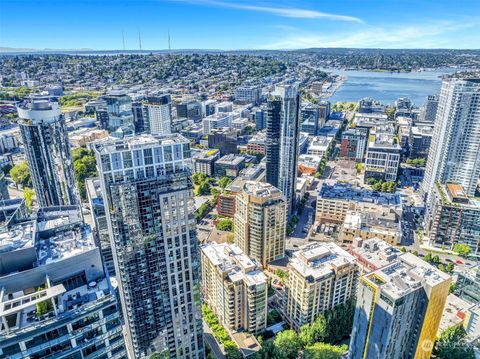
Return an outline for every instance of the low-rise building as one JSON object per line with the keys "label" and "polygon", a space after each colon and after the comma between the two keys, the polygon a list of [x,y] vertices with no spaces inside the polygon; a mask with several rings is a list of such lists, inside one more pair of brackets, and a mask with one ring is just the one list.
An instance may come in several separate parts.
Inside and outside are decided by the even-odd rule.
{"label": "low-rise building", "polygon": [[248,104],[250,103],[255,105],[259,103],[260,102],[261,94],[261,87],[252,85],[250,86],[241,86],[236,88],[235,91],[235,102],[241,104]]}
{"label": "low-rise building", "polygon": [[227,154],[234,154],[238,153],[237,145],[238,135],[238,131],[234,129],[226,128],[221,128],[223,129],[212,130],[208,137],[208,148],[212,149],[216,148],[220,150],[220,155],[223,156]]}
{"label": "low-rise building", "polygon": [[235,200],[236,194],[234,193],[220,193],[217,198],[217,213],[221,216],[223,216],[233,218],[235,214],[235,208],[236,198]]}
{"label": "low-rise building", "polygon": [[308,147],[307,152],[308,155],[316,155],[322,157],[326,154],[330,147],[332,143],[333,139],[332,137],[321,136],[317,136],[313,138]]}
{"label": "low-rise building", "polygon": [[386,125],[390,122],[387,115],[383,113],[374,112],[366,113],[360,112],[356,112],[353,121],[353,125],[358,128],[359,127],[369,129],[373,129],[378,126],[382,126]]}
{"label": "low-rise building", "polygon": [[355,238],[367,239],[374,238],[378,238],[392,245],[398,245],[401,241],[401,221],[398,215],[395,211],[388,208],[379,208],[375,211],[347,211],[344,222],[341,227],[339,237],[339,241],[352,243]]}
{"label": "low-rise building", "polygon": [[318,169],[322,159],[322,157],[317,155],[316,155],[303,154],[299,156],[298,163],[298,171],[301,173],[309,175],[313,175]]}
{"label": "low-rise building", "polygon": [[386,181],[396,181],[400,160],[400,156],[402,149],[395,134],[390,130],[394,129],[387,126],[377,127],[375,129],[370,131],[370,132],[365,159],[365,179],[371,178],[380,179]]}
{"label": "low-rise building", "polygon": [[263,272],[261,265],[244,254],[237,246],[226,243],[219,244],[212,242],[201,247],[201,286],[204,300],[218,318],[220,323],[230,331],[245,331],[256,335],[266,329],[268,308],[267,303],[267,295],[268,291],[267,278]]}
{"label": "low-rise building", "polygon": [[231,127],[239,131],[243,131],[249,124],[249,120],[246,118],[237,118],[232,121]]}
{"label": "low-rise building", "polygon": [[322,313],[333,308],[338,305],[344,303],[355,294],[358,271],[354,257],[334,243],[311,243],[301,247],[293,255],[287,266],[288,275],[285,285],[285,313],[291,327],[298,331],[301,326],[312,322]]}
{"label": "low-rise building", "polygon": [[397,212],[400,218],[402,209],[401,199],[399,194],[381,193],[359,187],[355,187],[350,184],[338,182],[334,184],[329,184],[325,183],[320,187],[317,199],[316,212],[316,221],[320,224],[326,223],[341,224],[344,222],[348,210],[355,210],[359,211],[370,210],[375,211],[383,207],[388,207]]}
{"label": "low-rise building", "polygon": [[209,176],[215,176],[215,162],[220,158],[220,154],[218,149],[211,149],[207,150],[196,151],[194,154],[192,150],[193,173],[201,173],[205,174]]}
{"label": "low-rise building", "polygon": [[265,154],[265,144],[266,136],[265,132],[261,131],[263,132],[259,132],[256,134],[248,141],[247,147],[247,151],[261,154]]}
{"label": "low-rise building", "polygon": [[233,154],[229,154],[222,157],[215,162],[215,173],[216,177],[220,178],[226,176],[232,178],[237,177],[242,169],[245,168],[245,158],[242,156],[238,156]]}
{"label": "low-rise building", "polygon": [[109,132],[107,130],[94,128],[95,129],[84,129],[73,131],[68,134],[70,144],[74,147],[84,147],[91,143],[101,139],[107,138],[109,136]]}
{"label": "low-rise building", "polygon": [[410,130],[409,145],[409,158],[427,158],[428,156],[430,146],[433,135],[433,123],[426,124],[419,124],[412,126]]}
{"label": "low-rise building", "polygon": [[367,239],[363,239],[358,237],[353,240],[349,247],[349,253],[356,258],[360,270],[360,274],[364,275],[381,268],[391,263],[403,254],[399,249],[376,237],[374,237]]}
{"label": "low-rise building", "polygon": [[340,156],[346,159],[360,161],[362,161],[365,153],[367,143],[368,133],[368,129],[364,128],[350,128],[342,133],[341,145],[341,149]]}
{"label": "low-rise building", "polygon": [[218,112],[206,117],[202,120],[203,130],[203,135],[209,135],[213,130],[232,127],[232,116],[231,112]]}

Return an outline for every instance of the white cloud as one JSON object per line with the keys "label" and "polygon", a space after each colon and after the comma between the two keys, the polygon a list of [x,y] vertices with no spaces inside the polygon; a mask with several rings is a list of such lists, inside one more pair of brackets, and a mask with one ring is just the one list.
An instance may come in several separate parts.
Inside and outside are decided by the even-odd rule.
{"label": "white cloud", "polygon": [[309,19],[325,19],[341,21],[363,23],[363,20],[357,17],[352,16],[328,13],[314,10],[286,7],[259,6],[255,5],[243,4],[231,2],[211,0],[173,0],[179,2],[184,2],[193,4],[217,7],[228,8],[266,13],[282,17]]}
{"label": "white cloud", "polygon": [[428,48],[451,47],[461,47],[461,44],[450,44],[450,38],[445,36],[457,31],[468,28],[477,27],[476,23],[457,23],[449,21],[440,21],[434,23],[415,25],[396,26],[388,28],[382,27],[367,27],[363,30],[345,33],[327,33],[309,32],[298,29],[289,31],[286,29],[287,34],[278,41],[268,43],[258,47],[264,49],[297,49],[315,47],[344,47],[377,48]]}

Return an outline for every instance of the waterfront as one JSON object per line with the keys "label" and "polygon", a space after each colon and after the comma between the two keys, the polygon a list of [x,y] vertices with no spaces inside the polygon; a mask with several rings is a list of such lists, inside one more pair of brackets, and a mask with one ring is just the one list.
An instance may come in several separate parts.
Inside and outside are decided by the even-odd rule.
{"label": "waterfront", "polygon": [[441,82],[441,76],[447,74],[455,72],[453,69],[440,69],[432,71],[428,71],[404,73],[399,73],[364,71],[354,71],[330,69],[323,69],[328,72],[346,78],[346,79],[329,100],[334,103],[340,101],[357,101],[363,97],[371,97],[385,104],[392,104],[398,97],[407,97],[411,99],[417,107],[423,105],[428,95],[434,95],[439,93]]}

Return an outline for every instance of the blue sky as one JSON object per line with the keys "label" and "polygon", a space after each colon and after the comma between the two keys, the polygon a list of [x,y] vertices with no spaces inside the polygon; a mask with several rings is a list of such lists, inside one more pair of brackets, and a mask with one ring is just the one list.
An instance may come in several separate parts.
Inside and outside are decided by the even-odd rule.
{"label": "blue sky", "polygon": [[30,0],[0,0],[0,47],[68,49],[78,48],[105,49],[121,49],[123,30],[127,49],[139,49],[138,33],[141,32],[143,49],[167,49],[167,34],[170,30],[172,49],[291,49],[311,47],[447,48],[480,48],[480,0],[264,0],[260,1],[244,0]]}

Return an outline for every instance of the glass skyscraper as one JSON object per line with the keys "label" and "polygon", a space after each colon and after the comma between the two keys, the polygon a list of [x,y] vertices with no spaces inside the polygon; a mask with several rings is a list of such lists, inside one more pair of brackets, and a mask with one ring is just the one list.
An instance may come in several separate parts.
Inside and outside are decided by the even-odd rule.
{"label": "glass skyscraper", "polygon": [[297,166],[299,151],[299,141],[300,125],[299,121],[300,107],[300,97],[297,87],[293,85],[281,85],[276,87],[275,93],[269,97],[267,105],[266,156],[266,181],[281,190],[287,200],[288,206],[288,213],[292,214],[295,204],[295,191],[297,170]]}
{"label": "glass skyscraper", "polygon": [[79,200],[76,188],[71,151],[64,117],[57,102],[52,102],[48,98],[32,97],[18,107],[19,125],[35,192],[38,202],[41,207],[78,204]]}
{"label": "glass skyscraper", "polygon": [[[461,185],[468,195],[474,195],[480,173],[480,157],[479,153],[480,139],[480,78],[461,77],[456,75],[443,80],[440,94],[433,135],[431,144],[422,188],[425,195],[430,197],[437,182],[455,182]],[[427,205],[431,201],[427,199]]]}
{"label": "glass skyscraper", "polygon": [[193,207],[193,196],[190,169],[190,150],[188,140],[179,135],[142,135],[121,140],[108,140],[96,144],[95,149],[104,198],[114,263],[119,284],[120,297],[125,319],[127,335],[127,344],[131,358],[142,358],[157,354],[173,358],[204,358],[202,322],[199,289],[199,252],[196,235],[196,224]]}

